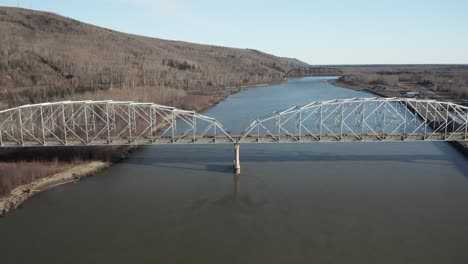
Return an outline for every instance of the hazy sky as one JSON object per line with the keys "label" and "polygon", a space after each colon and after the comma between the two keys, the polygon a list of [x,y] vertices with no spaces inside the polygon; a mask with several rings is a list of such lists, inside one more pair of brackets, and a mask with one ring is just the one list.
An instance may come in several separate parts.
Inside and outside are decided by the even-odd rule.
{"label": "hazy sky", "polygon": [[359,64],[392,63],[468,63],[468,0],[393,0],[389,1],[367,0],[319,0],[291,0],[287,1],[263,0],[237,0],[233,1],[213,0],[87,0],[74,1],[54,0],[0,0],[0,5],[9,6],[17,6],[53,12],[85,22],[120,31],[154,37],[242,48],[253,48],[280,56],[295,57],[311,64]]}

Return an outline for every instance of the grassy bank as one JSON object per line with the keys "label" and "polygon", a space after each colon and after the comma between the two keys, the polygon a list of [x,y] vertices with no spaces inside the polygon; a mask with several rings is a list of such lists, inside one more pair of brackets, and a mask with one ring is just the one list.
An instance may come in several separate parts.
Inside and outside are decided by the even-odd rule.
{"label": "grassy bank", "polygon": [[19,186],[26,184],[64,172],[91,162],[102,162],[109,164],[116,162],[127,156],[136,147],[124,146],[111,146],[107,147],[42,147],[20,148],[6,148],[0,149],[0,197],[9,195],[12,190]]}
{"label": "grassy bank", "polygon": [[0,162],[0,196],[4,195],[8,193],[16,187],[22,185],[35,181],[42,178],[47,177],[70,168],[76,165],[82,164],[83,162],[78,160],[73,162],[61,162],[57,160],[53,162],[26,161],[6,162]]}
{"label": "grassy bank", "polygon": [[[16,176],[21,176],[18,178],[9,178],[14,180],[16,184],[22,184],[8,192],[8,195],[0,196],[0,216],[1,216],[17,208],[30,197],[36,193],[64,184],[78,181],[82,178],[93,174],[110,166],[111,163],[99,161],[94,161],[90,162],[81,162],[78,164],[57,164],[55,168],[60,171],[53,174],[54,175],[45,176],[53,167],[43,163],[36,163],[32,162],[28,163],[23,163],[19,162],[11,165],[19,172]],[[31,172],[36,176],[33,178],[25,178],[23,175],[31,173],[30,169],[40,169],[37,173]],[[19,178],[28,181],[26,182],[18,182]],[[20,166],[24,166],[24,169],[20,169]],[[11,172],[11,168],[7,168],[9,172]],[[8,167],[8,164],[1,167]]]}

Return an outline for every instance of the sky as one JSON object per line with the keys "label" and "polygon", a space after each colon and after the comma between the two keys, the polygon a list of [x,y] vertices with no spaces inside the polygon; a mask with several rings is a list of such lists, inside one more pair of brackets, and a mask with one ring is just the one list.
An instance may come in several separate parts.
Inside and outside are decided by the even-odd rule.
{"label": "sky", "polygon": [[85,0],[76,1],[55,0],[0,0],[0,6],[12,6],[52,12],[84,22],[119,31],[159,38],[232,47],[256,49],[279,56],[297,58],[313,65],[346,64],[468,64],[468,0],[390,0],[318,0],[237,0],[233,1],[209,0]]}

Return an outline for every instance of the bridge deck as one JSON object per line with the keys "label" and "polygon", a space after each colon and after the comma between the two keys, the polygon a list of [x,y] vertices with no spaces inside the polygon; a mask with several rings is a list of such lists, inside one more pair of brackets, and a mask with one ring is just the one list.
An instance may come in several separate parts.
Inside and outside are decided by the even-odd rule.
{"label": "bridge deck", "polygon": [[47,140],[44,145],[36,141],[24,141],[23,145],[13,142],[3,142],[2,147],[17,147],[28,146],[32,147],[49,146],[95,146],[118,145],[149,145],[172,144],[231,144],[235,142],[244,143],[294,143],[333,142],[387,142],[410,141],[456,141],[468,139],[468,133],[453,133],[447,134],[443,133],[423,134],[407,134],[399,133],[391,134],[382,133],[378,134],[371,134],[355,135],[351,134],[335,135],[331,134],[315,135],[310,134],[306,135],[294,135],[268,136],[262,135],[258,136],[249,136],[243,137],[239,135],[230,136],[234,141],[225,136],[214,136],[175,138],[169,137],[151,138],[125,139],[113,140],[109,142],[107,139],[97,139],[87,143],[80,141],[71,139],[67,140],[66,144],[57,141]]}

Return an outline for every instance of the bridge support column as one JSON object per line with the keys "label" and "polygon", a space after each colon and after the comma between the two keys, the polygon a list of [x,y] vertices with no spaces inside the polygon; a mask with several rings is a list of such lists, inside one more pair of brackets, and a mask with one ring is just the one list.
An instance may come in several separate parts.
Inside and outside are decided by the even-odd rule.
{"label": "bridge support column", "polygon": [[236,142],[234,145],[235,157],[233,164],[233,170],[235,174],[240,174],[240,144]]}

